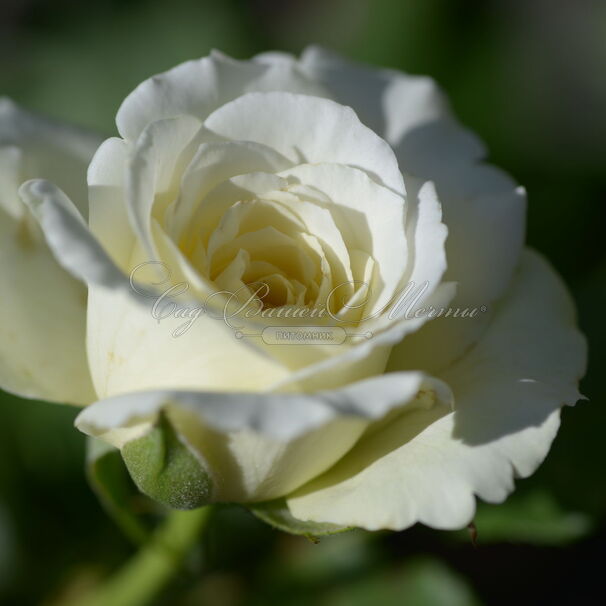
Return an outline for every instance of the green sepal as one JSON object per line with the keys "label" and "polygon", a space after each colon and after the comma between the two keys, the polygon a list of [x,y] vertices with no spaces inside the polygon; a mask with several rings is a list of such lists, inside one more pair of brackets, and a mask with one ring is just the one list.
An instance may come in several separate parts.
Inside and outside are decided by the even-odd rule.
{"label": "green sepal", "polygon": [[173,509],[186,510],[195,509],[209,504],[212,486],[212,482],[199,460],[179,438],[170,422],[161,413],[156,424],[149,433],[142,437],[127,443],[122,449],[122,456],[130,474],[135,483],[142,492],[158,502]]}
{"label": "green sepal", "polygon": [[108,444],[98,439],[89,437],[87,441],[86,471],[88,480],[102,505],[106,511],[129,539],[136,544],[141,544],[145,542],[149,535],[148,529],[141,519],[136,515],[133,505],[140,495],[128,474],[119,450]]}
{"label": "green sepal", "polygon": [[353,527],[347,527],[329,523],[320,523],[303,521],[293,517],[288,508],[284,499],[279,499],[261,503],[248,504],[247,507],[257,518],[279,530],[292,534],[306,537],[315,542],[321,537],[342,533],[353,529]]}

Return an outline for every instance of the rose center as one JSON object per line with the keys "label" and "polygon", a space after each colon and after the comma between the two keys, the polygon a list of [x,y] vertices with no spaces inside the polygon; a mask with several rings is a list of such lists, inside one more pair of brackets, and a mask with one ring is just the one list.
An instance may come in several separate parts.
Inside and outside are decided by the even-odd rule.
{"label": "rose center", "polygon": [[242,301],[257,298],[263,307],[300,306],[312,306],[316,304],[322,286],[330,277],[330,271],[319,243],[297,216],[278,201],[264,198],[256,198],[252,200],[238,201],[230,205],[221,216],[213,229],[206,229],[203,223],[197,231],[197,240],[184,251],[200,272],[215,283],[218,289],[234,294]]}

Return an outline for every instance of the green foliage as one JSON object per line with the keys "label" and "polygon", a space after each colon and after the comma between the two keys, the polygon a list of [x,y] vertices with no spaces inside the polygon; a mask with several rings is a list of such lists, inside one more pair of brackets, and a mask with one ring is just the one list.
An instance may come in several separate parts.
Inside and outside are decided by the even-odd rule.
{"label": "green foliage", "polygon": [[[506,503],[498,505],[480,504],[474,522],[478,532],[478,541],[480,545],[503,542],[508,543],[524,543],[534,545],[564,545],[584,538],[594,529],[592,517],[585,513],[565,510],[547,490],[535,489],[531,491],[512,495]],[[461,536],[468,541],[468,535],[465,531]]]}
{"label": "green foliage", "polygon": [[136,544],[141,544],[147,539],[148,535],[147,529],[141,520],[134,512],[134,503],[139,494],[132,482],[127,472],[120,451],[102,441],[92,438],[87,438],[87,464],[86,469],[89,482],[105,508],[125,534]]}
{"label": "green foliage", "polygon": [[331,592],[320,604],[335,606],[368,606],[374,604],[385,606],[450,606],[478,606],[480,603],[463,578],[438,560],[431,558],[416,558],[406,562],[405,566],[392,571],[382,572],[353,582],[349,585],[339,590]]}

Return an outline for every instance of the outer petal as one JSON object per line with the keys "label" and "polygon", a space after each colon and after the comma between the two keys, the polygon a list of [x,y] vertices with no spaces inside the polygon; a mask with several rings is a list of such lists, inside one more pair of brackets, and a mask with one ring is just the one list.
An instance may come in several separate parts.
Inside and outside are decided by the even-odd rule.
{"label": "outer petal", "polygon": [[[56,258],[71,274],[90,285],[88,307],[88,357],[96,391],[102,396],[142,389],[180,386],[228,389],[232,387],[232,378],[228,371],[232,360],[237,354],[247,374],[240,377],[241,389],[257,387],[282,379],[287,371],[280,364],[269,361],[248,341],[238,341],[229,327],[219,319],[200,314],[204,311],[200,302],[190,300],[182,303],[193,315],[186,318],[168,315],[160,326],[152,314],[154,301],[147,297],[159,299],[160,291],[155,295],[137,283],[137,292],[133,289],[130,279],[115,264],[89,230],[69,199],[50,182],[32,181],[22,185],[21,195],[32,209]],[[172,262],[173,251],[165,246],[162,257],[174,273],[181,268],[178,261]],[[130,267],[136,267],[148,260],[139,247],[132,254]],[[192,328],[182,339],[174,338],[172,333],[191,320]],[[108,324],[123,330],[107,331]],[[160,312],[166,315],[167,302]]]}
{"label": "outer petal", "polygon": [[498,299],[506,290],[519,260],[525,236],[526,194],[524,189],[516,186],[515,182],[499,171],[490,167],[475,165],[460,166],[457,173],[442,176],[428,165],[420,176],[426,180],[431,173],[443,209],[443,219],[449,230],[449,237],[446,244],[448,268],[444,279],[459,282],[457,303],[464,305],[489,305]]}
{"label": "outer petal", "polygon": [[101,245],[92,235],[82,217],[69,198],[51,182],[42,180],[33,180],[23,184],[20,190],[21,197],[29,207],[40,224],[47,242],[61,265],[75,277],[88,284],[101,284],[110,289],[130,291],[129,280],[111,260]]}
{"label": "outer petal", "polygon": [[364,330],[371,330],[372,338],[359,342],[341,354],[308,366],[290,375],[287,379],[276,384],[273,389],[291,388],[296,385],[300,389],[319,389],[337,386],[344,383],[355,373],[359,376],[365,372],[366,362],[370,359],[381,360],[384,364],[376,369],[382,373],[392,347],[411,338],[426,322],[430,325],[436,321],[427,322],[427,316],[415,317],[398,311],[406,312],[409,308],[432,305],[437,308],[448,305],[455,295],[455,284],[441,282],[446,266],[444,247],[446,230],[441,218],[441,209],[431,182],[411,189],[407,195],[408,214],[407,237],[409,249],[411,272],[404,279],[417,287],[426,281],[429,286],[418,305],[407,293],[406,284],[401,284],[403,297],[396,299],[393,316],[380,316],[376,322],[370,321]]}
{"label": "outer petal", "polygon": [[65,403],[86,404],[95,399],[85,353],[86,290],[57,264],[45,243],[37,234],[33,236],[28,232],[38,229],[33,222],[15,222],[3,216],[0,220],[0,287],[2,294],[0,309],[0,387],[24,397]]}
{"label": "outer petal", "polygon": [[298,519],[358,526],[370,529],[388,528],[403,529],[418,521],[437,528],[458,528],[470,522],[475,510],[474,494],[490,502],[502,502],[513,488],[513,478],[529,476],[545,457],[558,428],[560,405],[578,400],[577,384],[585,369],[585,341],[575,327],[573,308],[565,289],[551,268],[537,255],[530,253],[525,256],[511,292],[501,304],[491,325],[479,343],[464,357],[443,374],[455,395],[455,412],[434,420],[426,413],[406,414],[383,429],[371,433],[329,472],[301,489],[287,500],[291,511]]}
{"label": "outer petal", "polygon": [[40,118],[22,110],[8,100],[0,100],[0,290],[2,294],[0,309],[0,387],[25,397],[79,404],[89,403],[94,397],[85,354],[85,328],[86,290],[56,263],[28,210],[19,200],[18,187],[23,180],[33,176],[43,176],[55,179],[75,196],[81,208],[86,212],[86,165],[100,140],[96,136]]}
{"label": "outer petal", "polygon": [[153,77],[140,84],[124,101],[118,112],[116,120],[119,132],[125,139],[135,140],[149,123],[162,119],[183,115],[190,115],[203,120],[215,109],[247,92],[282,90],[311,95],[325,96],[326,92],[321,85],[310,79],[295,65],[283,65],[267,66],[247,61],[237,61],[214,51],[209,57],[184,63],[162,74]]}
{"label": "outer petal", "polygon": [[[178,387],[185,389],[202,389],[226,391],[261,391],[268,384],[288,376],[288,369],[257,349],[252,339],[237,339],[234,332],[219,318],[207,316],[201,304],[189,307],[187,311],[189,315],[178,318],[170,314],[171,305],[176,306],[174,302],[162,302],[154,309],[154,299],[134,301],[132,294],[109,292],[105,289],[93,288],[90,292],[89,315],[89,358],[96,389],[100,397],[148,389],[166,389]],[[118,327],[122,329],[107,331],[107,326]]]}
{"label": "outer petal", "polygon": [[502,171],[481,163],[486,154],[485,148],[475,135],[463,128],[451,117],[443,117],[430,122],[419,124],[391,142],[403,170],[423,181],[430,180],[434,182],[443,209],[443,219],[450,232],[446,246],[448,266],[444,279],[458,282],[456,303],[461,305],[488,306],[504,293],[518,264],[525,236],[526,195],[523,189],[517,188],[515,182]]}
{"label": "outer petal", "polygon": [[[102,437],[119,447],[145,433],[163,408],[177,430],[207,465],[207,471],[213,478],[215,501],[242,501],[265,500],[279,497],[325,470],[347,452],[372,420],[383,418],[394,408],[424,408],[438,402],[449,405],[450,393],[445,385],[416,372],[390,374],[353,384],[336,391],[308,394],[267,394],[166,391],[162,392],[139,392],[111,398],[92,405],[78,417],[77,426],[86,433]],[[416,397],[421,389],[434,394],[432,398]]]}
{"label": "outer petal", "polygon": [[364,170],[379,182],[400,194],[404,194],[404,185],[397,161],[389,145],[375,133],[362,124],[352,110],[327,99],[281,92],[266,93],[249,93],[221,107],[207,118],[205,126],[215,134],[232,140],[246,140],[268,145],[292,161],[298,163],[318,163],[323,162],[349,165]]}
{"label": "outer petal", "polygon": [[159,215],[165,209],[157,208],[159,199],[171,200],[177,193],[180,176],[187,167],[197,146],[195,140],[201,125],[200,121],[190,116],[178,116],[178,117],[159,120],[148,125],[132,148],[128,163],[126,181],[126,205],[132,228],[145,247],[150,259],[158,260],[157,251],[151,234],[152,216],[154,212]]}
{"label": "outer petal", "polygon": [[[390,143],[399,142],[405,133],[421,124],[436,120],[450,113],[444,96],[432,79],[427,77],[412,76],[395,70],[379,69],[350,62],[333,53],[316,46],[306,48],[301,57],[300,64],[303,71],[326,86],[338,102],[353,106],[362,121]],[[278,62],[278,58],[270,56],[260,57],[260,60]]]}
{"label": "outer petal", "polygon": [[[30,178],[41,177],[55,180],[75,202],[83,216],[87,217],[86,168],[101,140],[98,135],[67,124],[59,123],[23,110],[7,98],[0,98],[0,149],[3,153],[8,148],[20,151],[20,159],[18,184]],[[19,202],[15,187],[6,189],[4,185],[0,194],[0,209],[5,210],[15,217],[21,217],[26,211]],[[4,161],[0,161],[0,175],[4,175]]]}
{"label": "outer petal", "polygon": [[[317,47],[310,47],[303,54],[299,63],[307,74],[325,84],[337,101],[352,106],[362,121],[386,139],[394,149],[402,170],[422,180],[435,182],[449,234],[447,245],[448,269],[444,279],[458,282],[456,305],[491,305],[504,292],[517,265],[524,240],[525,194],[504,173],[480,163],[486,154],[484,146],[476,136],[461,126],[453,116],[440,90],[431,79],[412,76],[393,70],[378,69],[356,64]],[[287,62],[289,58],[269,56],[265,62]],[[474,330],[464,335],[465,346],[474,340]],[[454,351],[441,357],[450,360],[461,351]]]}
{"label": "outer petal", "polygon": [[[449,231],[446,247],[448,267],[443,279],[457,281],[457,295],[450,305],[453,310],[474,312],[474,317],[460,318],[439,318],[424,325],[422,329],[397,345],[391,353],[389,369],[423,368],[434,374],[459,357],[479,338],[490,319],[495,301],[508,285],[523,245],[526,201],[525,192],[499,171],[486,167],[467,168],[471,176],[468,183],[441,187],[444,219]],[[436,349],[435,342],[440,342],[440,348]]]}
{"label": "outer petal", "polygon": [[87,177],[89,189],[89,226],[92,233],[117,266],[127,273],[132,269],[128,265],[136,240],[135,233],[130,225],[126,200],[126,183],[128,156],[128,144],[120,138],[115,137],[105,140],[98,149],[90,163]]}

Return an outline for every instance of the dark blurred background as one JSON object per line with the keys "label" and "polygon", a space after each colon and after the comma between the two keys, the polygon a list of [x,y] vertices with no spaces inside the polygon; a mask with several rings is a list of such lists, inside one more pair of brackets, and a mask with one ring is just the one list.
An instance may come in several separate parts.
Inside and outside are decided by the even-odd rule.
{"label": "dark blurred background", "polygon": [[[298,53],[307,43],[320,43],[355,59],[434,77],[446,90],[459,117],[488,143],[492,161],[511,172],[529,191],[528,242],[549,257],[571,286],[590,345],[590,370],[581,390],[590,400],[564,412],[563,427],[545,464],[533,478],[520,482],[514,495],[502,506],[480,505],[477,517],[478,547],[473,546],[467,532],[439,532],[419,527],[400,533],[347,533],[315,544],[268,529],[238,507],[221,512],[188,569],[159,597],[158,604],[225,606],[280,604],[441,606],[604,603],[603,568],[606,555],[606,428],[605,387],[599,367],[606,356],[606,262],[604,258],[606,183],[606,3],[601,0],[464,0],[306,0],[172,0],[168,3],[138,0],[0,0],[0,90],[26,107],[112,135],[114,115],[122,99],[140,80],[188,59],[205,55],[213,46],[240,59],[272,48]],[[84,478],[84,439],[72,427],[74,409],[0,396],[0,604],[59,604],[122,564],[134,550],[98,505]]]}

